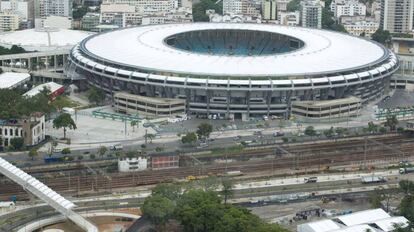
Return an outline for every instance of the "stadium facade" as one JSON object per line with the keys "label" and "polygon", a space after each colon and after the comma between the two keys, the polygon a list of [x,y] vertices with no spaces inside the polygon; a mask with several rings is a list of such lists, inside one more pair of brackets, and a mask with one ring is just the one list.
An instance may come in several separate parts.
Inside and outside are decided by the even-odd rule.
{"label": "stadium facade", "polygon": [[[383,46],[371,41],[336,32],[297,27],[256,24],[194,23],[147,26],[128,28],[91,36],[72,49],[69,58],[70,62],[65,71],[68,76],[82,76],[91,84],[113,94],[121,92],[143,96],[140,101],[136,100],[122,99],[116,102],[118,111],[128,113],[134,112],[148,114],[158,112],[150,99],[170,101],[174,99],[181,99],[187,113],[200,116],[217,115],[229,118],[242,119],[266,115],[275,115],[287,118],[293,114],[305,117],[325,118],[357,113],[362,105],[384,94],[388,89],[391,76],[398,69],[398,61],[395,55]],[[313,111],[319,111],[316,115]]]}

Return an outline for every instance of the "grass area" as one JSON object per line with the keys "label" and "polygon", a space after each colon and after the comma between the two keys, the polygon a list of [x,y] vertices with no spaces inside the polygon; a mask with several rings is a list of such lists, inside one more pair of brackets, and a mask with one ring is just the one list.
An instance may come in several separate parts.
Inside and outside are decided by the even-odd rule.
{"label": "grass area", "polygon": [[61,95],[62,96],[58,96],[51,104],[56,108],[61,109],[65,107],[73,108],[81,106],[80,105],[79,103],[72,100],[67,96]]}

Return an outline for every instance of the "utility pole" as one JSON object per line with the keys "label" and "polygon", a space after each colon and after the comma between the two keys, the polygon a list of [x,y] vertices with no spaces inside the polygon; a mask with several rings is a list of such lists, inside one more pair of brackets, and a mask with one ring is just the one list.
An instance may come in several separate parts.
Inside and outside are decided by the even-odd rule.
{"label": "utility pole", "polygon": [[367,151],[367,136],[365,136],[364,141],[365,139],[364,146],[364,169],[368,168],[367,167],[366,165]]}

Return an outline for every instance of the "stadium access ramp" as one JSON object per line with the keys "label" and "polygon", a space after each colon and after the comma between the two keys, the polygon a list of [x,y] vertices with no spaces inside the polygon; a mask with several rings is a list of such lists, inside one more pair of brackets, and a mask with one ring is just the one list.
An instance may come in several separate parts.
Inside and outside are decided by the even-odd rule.
{"label": "stadium access ramp", "polygon": [[0,157],[0,172],[7,177],[21,186],[27,191],[28,191],[39,198],[59,212],[81,228],[85,231],[90,232],[98,232],[97,227],[85,218],[80,215],[72,210],[76,205],[51,189],[41,182],[10,163],[4,159]]}

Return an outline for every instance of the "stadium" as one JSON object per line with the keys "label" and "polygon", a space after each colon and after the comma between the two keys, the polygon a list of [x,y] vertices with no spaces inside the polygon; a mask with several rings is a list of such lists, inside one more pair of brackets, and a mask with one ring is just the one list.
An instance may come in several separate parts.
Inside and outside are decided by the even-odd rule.
{"label": "stadium", "polygon": [[72,49],[65,72],[69,77],[78,76],[84,77],[88,83],[104,90],[113,95],[116,111],[124,113],[164,116],[185,113],[202,117],[213,116],[246,120],[252,117],[273,116],[288,118],[292,115],[309,118],[331,118],[357,115],[363,105],[387,92],[391,76],[399,68],[396,56],[386,48],[372,41],[336,32],[306,28],[259,24],[197,23],[144,26],[122,29],[88,37]]}

